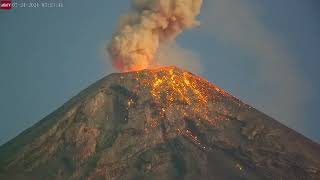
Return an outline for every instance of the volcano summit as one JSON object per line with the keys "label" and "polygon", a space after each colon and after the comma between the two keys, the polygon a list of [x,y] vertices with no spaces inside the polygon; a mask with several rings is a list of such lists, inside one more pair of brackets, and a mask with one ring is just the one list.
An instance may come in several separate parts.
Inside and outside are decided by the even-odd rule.
{"label": "volcano summit", "polygon": [[189,72],[173,67],[114,74],[112,74],[102,79],[85,90],[65,104],[60,108],[12,140],[0,147],[0,179],[179,179],[320,179],[320,146],[308,139],[237,99],[211,83]]}

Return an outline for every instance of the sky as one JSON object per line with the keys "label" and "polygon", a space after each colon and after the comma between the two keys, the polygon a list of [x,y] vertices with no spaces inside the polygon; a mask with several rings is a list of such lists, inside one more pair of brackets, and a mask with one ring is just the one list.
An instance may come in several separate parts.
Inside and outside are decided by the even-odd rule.
{"label": "sky", "polygon": [[[186,32],[177,39],[178,45],[199,59],[201,67],[196,69],[197,73],[236,96],[242,100],[315,141],[320,143],[320,124],[318,115],[320,98],[320,73],[318,69],[320,65],[319,57],[320,49],[320,4],[318,0],[270,0],[266,1],[244,0],[205,0],[200,18],[201,23],[200,27]],[[111,38],[116,26],[118,17],[126,12],[130,5],[129,0],[116,1],[102,0],[97,0],[93,3],[82,0],[71,1],[55,0],[64,4],[64,8],[15,8],[9,11],[0,10],[0,144],[5,143],[55,110],[86,87],[114,71],[104,54],[105,45]],[[46,0],[32,0],[40,3]]]}

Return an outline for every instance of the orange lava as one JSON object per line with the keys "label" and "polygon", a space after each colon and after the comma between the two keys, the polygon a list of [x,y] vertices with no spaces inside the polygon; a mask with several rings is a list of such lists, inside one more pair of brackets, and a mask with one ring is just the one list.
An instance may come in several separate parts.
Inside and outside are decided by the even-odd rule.
{"label": "orange lava", "polygon": [[[216,122],[225,118],[216,114],[212,115],[209,110],[209,105],[217,98],[230,95],[223,90],[202,78],[189,72],[180,70],[174,67],[161,67],[163,68],[149,69],[145,71],[136,71],[135,80],[139,82],[138,86],[133,87],[133,90],[137,93],[146,92],[151,94],[152,100],[158,108],[159,114],[164,117],[169,114],[174,112],[179,118],[183,119],[184,117],[207,121],[209,124],[216,125]],[[187,129],[178,129],[175,130],[179,134],[189,138],[197,145],[203,149],[207,149],[206,145],[202,145],[197,136]],[[158,127],[159,123],[160,122],[152,121],[150,127],[154,128]],[[128,106],[132,105],[134,101],[130,100],[128,102]]]}
{"label": "orange lava", "polygon": [[[137,71],[136,81],[137,80],[143,88],[150,88],[150,92],[152,96],[154,102],[159,105],[164,105],[167,107],[162,107],[163,114],[166,110],[164,109],[175,104],[180,104],[187,105],[187,107],[191,108],[190,111],[195,113],[204,115],[206,118],[208,115],[208,103],[214,99],[213,90],[224,96],[229,96],[226,92],[200,77],[186,71],[182,71],[174,67],[161,67],[163,68],[152,69],[148,69],[143,77],[141,77],[141,71]],[[189,112],[184,112],[185,115]]]}

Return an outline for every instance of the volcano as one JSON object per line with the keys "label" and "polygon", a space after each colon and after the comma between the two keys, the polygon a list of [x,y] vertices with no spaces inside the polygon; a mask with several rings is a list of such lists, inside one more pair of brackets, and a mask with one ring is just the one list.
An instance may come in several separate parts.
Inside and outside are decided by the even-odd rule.
{"label": "volcano", "polygon": [[320,146],[312,141],[239,100],[215,85],[198,76],[175,67],[167,67],[156,69],[112,74],[100,80],[83,91],[54,112],[12,140],[0,147],[0,179],[123,179],[258,179],[320,179]]}

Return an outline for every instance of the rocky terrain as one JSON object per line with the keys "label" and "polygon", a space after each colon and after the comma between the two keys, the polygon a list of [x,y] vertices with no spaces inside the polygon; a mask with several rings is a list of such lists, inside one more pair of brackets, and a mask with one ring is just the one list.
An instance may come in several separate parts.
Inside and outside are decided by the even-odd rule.
{"label": "rocky terrain", "polygon": [[320,146],[310,140],[237,99],[223,90],[198,76],[174,67],[115,74],[111,74],[97,82],[73,98],[57,110],[12,140],[0,147],[0,179],[90,179],[130,179],[134,180],[151,179],[228,179],[281,179],[285,180],[304,179],[320,179]]}

